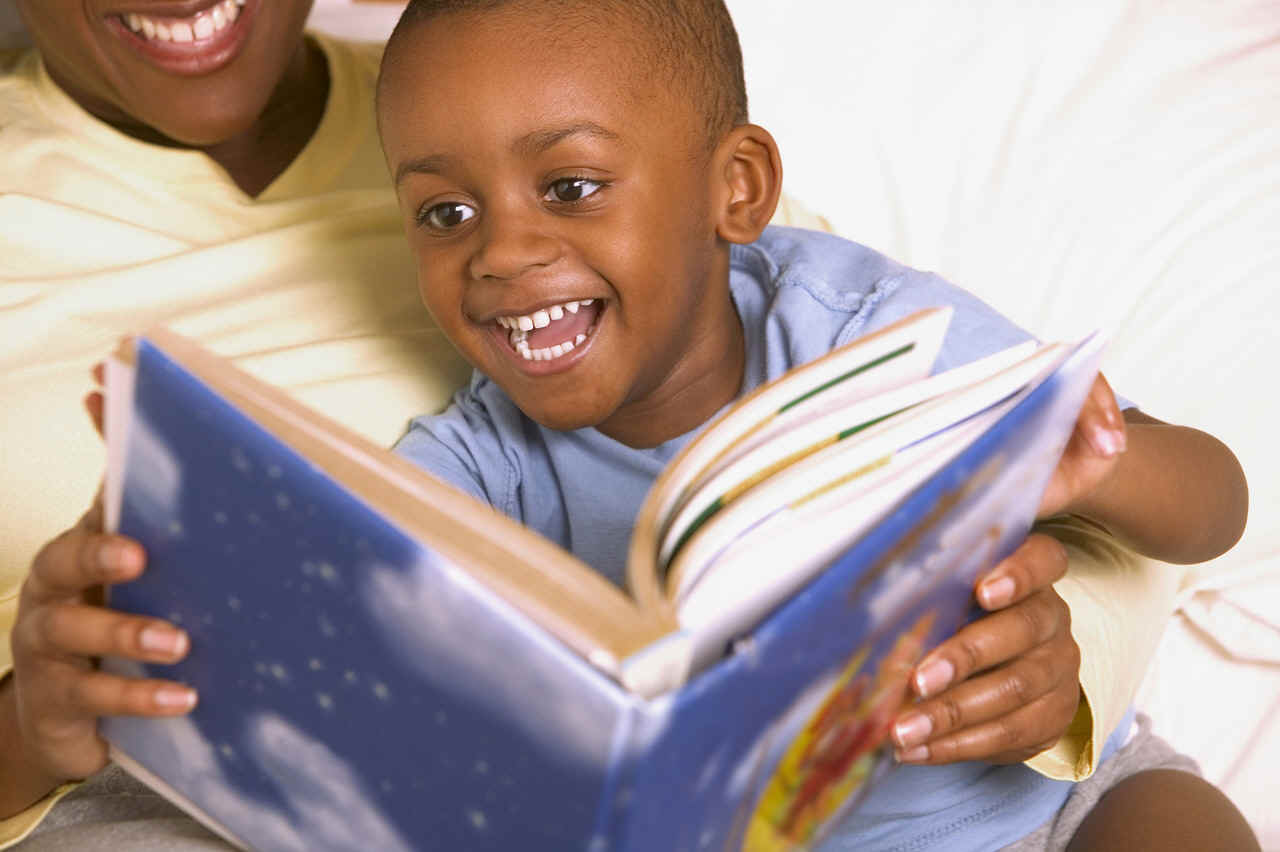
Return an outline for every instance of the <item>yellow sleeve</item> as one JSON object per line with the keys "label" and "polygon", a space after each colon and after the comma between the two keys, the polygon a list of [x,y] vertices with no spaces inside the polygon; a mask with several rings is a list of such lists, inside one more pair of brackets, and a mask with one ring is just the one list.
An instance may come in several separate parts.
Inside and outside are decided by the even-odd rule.
{"label": "yellow sleeve", "polygon": [[7,819],[0,819],[0,849],[5,849],[25,839],[47,815],[56,803],[65,795],[77,787],[79,783],[69,783],[63,785],[27,809]]}
{"label": "yellow sleeve", "polygon": [[1070,563],[1066,576],[1054,586],[1071,609],[1071,629],[1081,652],[1080,683],[1084,694],[1077,715],[1062,738],[1053,747],[1026,762],[1029,767],[1050,778],[1079,781],[1094,772],[1103,746],[1132,703],[1173,608],[1182,577],[1182,568],[1150,560],[1124,548],[1099,529],[1079,519],[1063,518],[1040,524],[1038,528],[1066,544]]}

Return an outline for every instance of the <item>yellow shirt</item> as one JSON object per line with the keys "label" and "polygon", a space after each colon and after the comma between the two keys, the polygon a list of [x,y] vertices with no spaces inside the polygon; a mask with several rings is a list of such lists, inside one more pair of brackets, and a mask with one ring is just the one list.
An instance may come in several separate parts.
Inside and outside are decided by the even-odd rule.
{"label": "yellow shirt", "polygon": [[[90,503],[102,473],[103,448],[79,402],[92,387],[89,370],[127,332],[160,322],[188,335],[378,442],[389,446],[412,415],[440,408],[469,372],[419,304],[410,257],[376,135],[371,97],[380,49],[316,37],[329,62],[332,91],[316,135],[284,173],[256,198],[247,197],[206,155],[140,143],[91,118],[52,82],[34,51],[0,57],[0,472],[0,632],[7,637],[15,619],[18,589],[39,546],[73,523]],[[1091,773],[1103,736],[1128,705],[1149,653],[1144,636],[1158,637],[1165,609],[1158,594],[1136,609],[1154,580],[1106,540],[1076,529],[1072,576],[1063,584],[1085,660],[1080,674],[1088,698],[1069,737],[1031,765],[1058,778]],[[23,838],[68,786],[0,825],[0,847]],[[785,199],[774,221],[829,230],[829,225]],[[1130,614],[1122,642],[1108,618],[1116,610]],[[0,680],[13,668],[9,643],[0,641]]]}

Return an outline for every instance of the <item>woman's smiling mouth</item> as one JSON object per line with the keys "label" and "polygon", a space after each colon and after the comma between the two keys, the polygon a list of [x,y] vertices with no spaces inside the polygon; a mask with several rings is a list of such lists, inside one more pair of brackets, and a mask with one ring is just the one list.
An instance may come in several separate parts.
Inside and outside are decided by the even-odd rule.
{"label": "woman's smiling mouth", "polygon": [[132,12],[119,15],[120,20],[131,31],[147,41],[190,43],[207,40],[234,23],[241,13],[246,0],[223,0],[208,9],[186,18],[163,17]]}
{"label": "woman's smiling mouth", "polygon": [[180,7],[175,4],[168,15],[125,9],[108,17],[109,28],[141,57],[166,72],[181,75],[200,75],[212,73],[229,63],[239,52],[247,38],[251,19],[257,10],[258,0],[218,0],[205,3],[196,13],[174,14]]}

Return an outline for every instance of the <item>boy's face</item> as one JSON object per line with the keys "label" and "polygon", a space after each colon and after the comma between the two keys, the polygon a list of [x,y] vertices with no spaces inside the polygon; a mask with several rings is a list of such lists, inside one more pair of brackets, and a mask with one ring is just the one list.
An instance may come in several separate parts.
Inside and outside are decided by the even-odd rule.
{"label": "boy's face", "polygon": [[313,0],[16,0],[21,15],[53,78],[79,103],[100,118],[123,128],[148,128],[168,138],[193,146],[215,145],[245,130],[263,111],[270,95],[300,48],[302,31]]}
{"label": "boy's face", "polygon": [[624,33],[596,24],[559,29],[520,3],[488,14],[453,14],[414,26],[396,45],[380,91],[381,130],[426,303],[440,327],[470,362],[500,385],[530,417],[555,429],[594,426],[631,444],[664,441],[677,421],[711,405],[708,416],[736,393],[741,374],[741,328],[727,290],[727,244],[717,238],[712,158],[695,109],[645,81]]}

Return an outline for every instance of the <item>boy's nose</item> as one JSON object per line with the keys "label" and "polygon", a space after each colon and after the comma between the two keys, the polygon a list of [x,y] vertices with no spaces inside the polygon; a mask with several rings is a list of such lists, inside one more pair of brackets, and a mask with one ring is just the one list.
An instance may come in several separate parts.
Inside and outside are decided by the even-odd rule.
{"label": "boy's nose", "polygon": [[469,269],[473,279],[489,278],[507,280],[514,279],[534,268],[551,265],[560,255],[559,242],[528,216],[518,215],[499,216],[491,214],[482,225],[482,243],[470,260]]}

